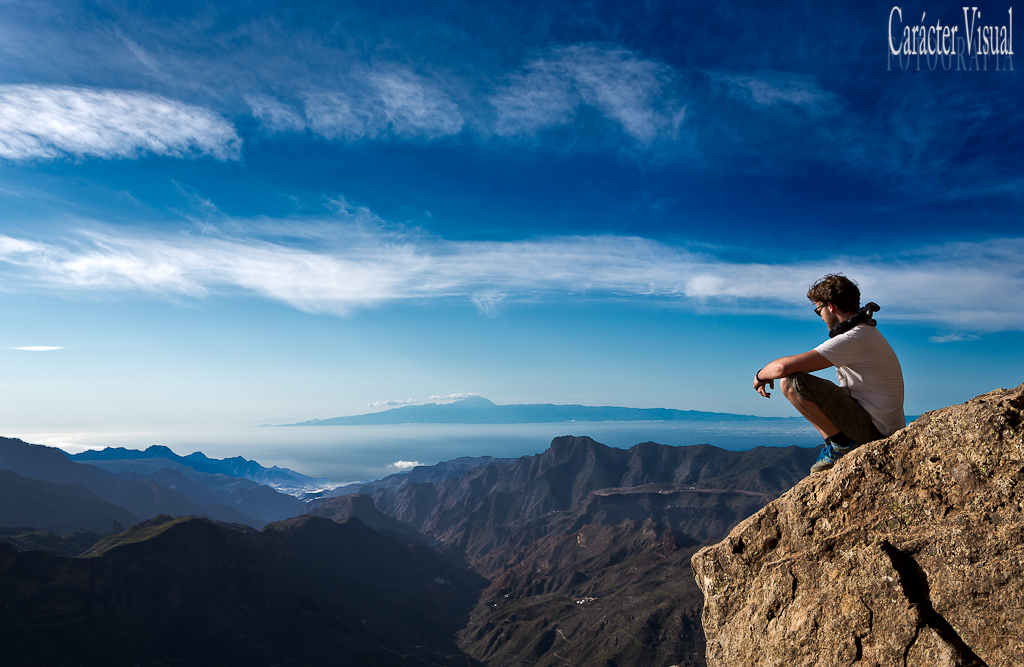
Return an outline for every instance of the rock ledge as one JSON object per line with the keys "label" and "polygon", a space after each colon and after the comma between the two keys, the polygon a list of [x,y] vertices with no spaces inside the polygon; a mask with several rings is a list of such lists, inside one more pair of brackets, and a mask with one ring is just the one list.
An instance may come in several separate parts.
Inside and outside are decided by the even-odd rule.
{"label": "rock ledge", "polygon": [[735,528],[726,539],[693,555],[694,575],[705,596],[703,616],[709,667],[765,666],[808,667],[850,666],[1013,667],[1024,665],[1024,420],[1024,387],[997,390],[958,405],[928,413],[889,438],[863,446],[842,459],[831,472],[811,476]]}

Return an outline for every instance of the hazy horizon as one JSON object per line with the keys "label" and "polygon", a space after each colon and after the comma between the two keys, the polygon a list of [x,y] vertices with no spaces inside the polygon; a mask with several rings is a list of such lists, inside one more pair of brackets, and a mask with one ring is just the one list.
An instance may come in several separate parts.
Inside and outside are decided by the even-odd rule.
{"label": "hazy horizon", "polygon": [[141,450],[160,444],[183,456],[200,451],[212,458],[244,457],[267,467],[278,465],[314,477],[327,477],[340,484],[385,476],[409,468],[395,463],[410,462],[429,465],[463,456],[513,458],[545,452],[553,438],[565,435],[588,436],[605,445],[625,449],[646,441],[678,446],[708,444],[731,450],[745,450],[760,446],[816,446],[821,438],[807,423],[797,419],[784,421],[724,422],[629,422],[530,424],[416,424],[357,426],[238,427],[212,430],[187,430],[164,432],[26,432],[5,435],[36,444],[57,447],[69,453],[113,447]]}

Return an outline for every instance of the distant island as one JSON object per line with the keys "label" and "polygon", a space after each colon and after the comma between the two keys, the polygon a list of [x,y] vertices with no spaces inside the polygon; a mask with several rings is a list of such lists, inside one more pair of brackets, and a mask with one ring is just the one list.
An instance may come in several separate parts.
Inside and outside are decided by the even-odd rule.
{"label": "distant island", "polygon": [[605,406],[597,407],[577,405],[533,404],[498,405],[483,397],[468,397],[449,404],[433,403],[400,407],[374,413],[300,422],[283,426],[385,425],[412,424],[521,424],[579,422],[627,422],[650,421],[703,422],[779,420],[784,421],[794,418],[771,418],[737,414],[661,408],[634,408]]}

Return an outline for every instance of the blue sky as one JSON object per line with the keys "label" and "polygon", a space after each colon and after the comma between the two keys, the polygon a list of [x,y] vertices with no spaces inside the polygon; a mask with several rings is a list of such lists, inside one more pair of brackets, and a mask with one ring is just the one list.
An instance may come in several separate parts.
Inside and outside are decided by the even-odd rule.
{"label": "blue sky", "polygon": [[[888,53],[890,3],[466,2],[226,3],[0,2],[0,357],[6,378],[0,393],[0,431],[11,434],[179,429],[330,417],[472,392],[500,403],[572,403],[709,410],[778,416],[794,414],[780,396],[766,402],[749,387],[755,370],[777,356],[808,350],[826,335],[803,294],[825,272],[843,272],[858,282],[865,298],[882,304],[878,324],[904,362],[908,414],[933,409],[1024,380],[1024,156],[1022,63],[1001,58],[901,61]],[[964,24],[961,5],[930,0],[902,7],[903,26]],[[980,5],[985,23],[1008,26],[1010,4]]]}

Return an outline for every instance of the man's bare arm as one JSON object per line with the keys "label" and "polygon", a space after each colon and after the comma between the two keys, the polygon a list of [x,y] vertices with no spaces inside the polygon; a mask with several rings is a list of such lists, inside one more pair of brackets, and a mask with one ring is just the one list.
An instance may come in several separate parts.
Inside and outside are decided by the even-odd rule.
{"label": "man's bare arm", "polygon": [[753,384],[755,390],[764,397],[771,397],[765,389],[766,385],[774,390],[774,380],[799,372],[812,372],[833,366],[826,358],[815,350],[811,350],[802,354],[784,357],[772,361],[757,373],[757,378]]}

